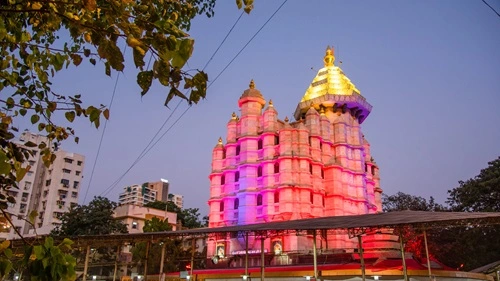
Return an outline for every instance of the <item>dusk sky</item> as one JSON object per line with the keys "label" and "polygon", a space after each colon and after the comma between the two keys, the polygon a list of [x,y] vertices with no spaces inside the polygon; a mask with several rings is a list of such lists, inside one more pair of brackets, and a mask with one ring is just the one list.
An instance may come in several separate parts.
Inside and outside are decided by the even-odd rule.
{"label": "dusk sky", "polygon": [[[238,112],[237,100],[252,79],[265,98],[272,99],[281,119],[292,116],[297,105],[322,64],[326,45],[333,45],[344,72],[373,106],[373,110],[361,127],[371,146],[372,154],[380,168],[381,187],[387,195],[400,191],[425,197],[433,196],[442,204],[446,199],[448,190],[458,186],[458,181],[471,178],[500,154],[500,18],[480,0],[398,1],[304,1],[290,0],[283,7],[208,90],[207,99],[192,107],[141,161],[131,169],[111,191],[105,192],[132,164],[176,106],[179,100],[173,100],[168,108],[162,106],[169,90],[155,85],[143,99],[136,83],[136,72],[130,57],[124,73],[120,75],[111,113],[91,186],[88,186],[104,122],[97,131],[87,120],[79,120],[73,126],[80,137],[79,145],[70,140],[63,144],[63,149],[86,155],[86,164],[79,203],[84,203],[85,191],[89,188],[85,203],[98,195],[105,195],[115,202],[125,186],[166,178],[171,184],[171,193],[184,195],[185,207],[199,207],[203,216],[207,211],[212,150],[220,135],[225,139],[227,123],[233,111]],[[218,0],[213,18],[197,17],[188,33],[196,40],[194,54],[186,69],[202,69],[240,14],[234,1]],[[109,105],[117,73],[107,78],[102,65],[94,66],[87,64],[61,72],[54,84],[59,93],[82,94],[85,103]],[[280,5],[283,1],[256,1],[252,14],[243,16],[225,43],[206,69],[210,80],[214,79]],[[162,131],[160,135],[184,112],[188,105],[184,101]],[[489,4],[500,11],[500,1],[488,0]],[[20,128],[29,128],[29,119],[18,123]]]}

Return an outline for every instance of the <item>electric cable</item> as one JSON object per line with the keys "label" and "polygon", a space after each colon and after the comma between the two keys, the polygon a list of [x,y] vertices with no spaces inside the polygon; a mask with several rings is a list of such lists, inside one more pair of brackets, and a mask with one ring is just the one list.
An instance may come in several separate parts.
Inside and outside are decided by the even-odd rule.
{"label": "electric cable", "polygon": [[500,17],[500,13],[498,12],[490,5],[484,0],[481,1],[487,6],[495,13],[496,13],[497,16]]}
{"label": "electric cable", "polygon": [[[171,118],[182,102],[180,99],[175,108],[171,112],[163,123],[149,142],[144,148],[128,169],[116,180],[107,188],[100,194],[106,196],[126,175],[130,171],[149,151],[164,135],[164,134],[150,147],[151,144],[161,131]],[[242,17],[245,12],[242,11],[237,19],[221,42],[218,46],[205,65],[202,70],[202,71],[206,69],[220,49],[227,39],[232,32],[235,27]],[[177,123],[179,119],[177,119],[167,130],[167,132]],[[182,117],[186,112],[186,111],[181,114]]]}

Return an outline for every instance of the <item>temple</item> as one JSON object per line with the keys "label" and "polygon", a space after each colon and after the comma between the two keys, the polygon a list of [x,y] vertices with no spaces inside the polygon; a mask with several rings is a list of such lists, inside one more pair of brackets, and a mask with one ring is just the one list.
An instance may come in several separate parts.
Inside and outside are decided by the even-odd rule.
{"label": "temple", "polygon": [[[257,88],[253,80],[238,100],[240,115],[233,113],[227,125],[226,141],[220,138],[212,153],[212,170],[210,176],[209,227],[216,227],[333,216],[370,214],[382,211],[379,169],[370,152],[370,145],[361,131],[361,125],[373,108],[335,62],[334,50],[328,46],[324,59],[324,67],[320,69],[300,101],[294,114],[295,121],[278,118],[278,112],[271,100],[267,101]],[[313,246],[313,235],[285,234],[266,238],[263,251],[280,255],[280,264],[290,264],[290,260],[280,253],[309,251]],[[235,255],[245,250],[245,241],[239,237],[219,236],[208,240],[207,256],[218,258]],[[344,233],[325,233],[314,242],[324,251],[354,252],[359,242]],[[389,234],[379,233],[364,237],[364,248],[390,249],[397,248],[397,238]],[[261,246],[259,239],[250,239],[248,248],[260,252]]]}

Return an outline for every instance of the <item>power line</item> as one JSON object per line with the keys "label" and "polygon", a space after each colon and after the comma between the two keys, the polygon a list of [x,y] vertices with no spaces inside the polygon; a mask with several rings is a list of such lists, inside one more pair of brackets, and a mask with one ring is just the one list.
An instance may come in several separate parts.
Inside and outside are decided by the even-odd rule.
{"label": "power line", "polygon": [[481,1],[487,6],[495,13],[496,13],[496,14],[499,18],[500,16],[499,12],[498,12],[484,0]]}
{"label": "power line", "polygon": [[[285,0],[270,17],[257,31],[249,40],[222,70],[211,83],[207,86],[207,90],[225,71],[235,60],[251,42],[260,32],[272,19],[284,5],[288,0]],[[120,178],[120,180],[140,161],[172,128],[187,112],[192,106],[188,106],[183,112],[174,122],[160,137],[152,146],[148,148],[146,152],[138,157],[138,158]],[[115,182],[103,192],[104,196],[105,196],[114,188]],[[120,181],[118,180],[116,183],[116,184]]]}
{"label": "power line", "polygon": [[[106,131],[108,120],[109,119],[105,119],[105,120],[102,133],[100,139],[95,159],[93,165],[90,177],[87,188],[85,192],[84,200],[82,201],[84,205],[92,182],[93,177],[100,153],[104,136]],[[112,95],[108,109],[108,110],[112,110],[111,109],[114,99],[116,92],[118,81],[120,76],[120,72],[117,72],[117,76],[115,82],[113,90]],[[123,55],[125,55],[127,49],[126,47],[127,45],[125,44],[123,52]]]}
{"label": "power line", "polygon": [[[150,147],[151,144],[161,131],[168,122],[182,102],[180,99],[175,108],[171,112],[155,134],[134,161],[124,173],[107,188],[100,194],[106,196],[126,175],[158,142],[179,120],[181,118],[178,118],[156,142]],[[242,11],[239,16],[223,39],[209,59],[201,71],[205,70],[218,52],[237,24],[243,16],[244,12]],[[180,117],[181,117],[188,111],[184,111]]]}

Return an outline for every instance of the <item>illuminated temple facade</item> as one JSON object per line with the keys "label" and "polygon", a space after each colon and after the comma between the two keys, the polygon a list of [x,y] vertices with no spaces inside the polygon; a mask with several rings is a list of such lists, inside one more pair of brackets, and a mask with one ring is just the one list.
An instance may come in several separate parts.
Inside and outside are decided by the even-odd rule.
{"label": "illuminated temple facade", "polygon": [[[363,135],[360,126],[370,113],[372,107],[336,64],[333,49],[328,48],[324,60],[324,67],[320,69],[298,105],[294,114],[295,121],[278,118],[278,112],[270,99],[267,103],[264,96],[255,86],[253,80],[238,100],[240,116],[234,113],[228,123],[226,141],[220,138],[212,153],[212,170],[210,176],[209,227],[216,227],[334,216],[369,214],[382,212],[379,170],[370,152],[370,145]],[[312,247],[312,235],[285,234],[281,236],[265,238],[264,251],[272,253],[309,251]],[[244,253],[245,243],[241,237],[216,237],[208,241],[208,255],[221,257]],[[317,240],[318,249],[357,249],[357,240],[351,239],[345,234],[330,233]],[[364,237],[364,247],[380,247],[380,240]],[[261,245],[259,240],[250,238],[249,248],[260,252]],[[379,235],[382,240],[391,241],[391,235]]]}

